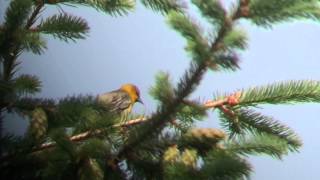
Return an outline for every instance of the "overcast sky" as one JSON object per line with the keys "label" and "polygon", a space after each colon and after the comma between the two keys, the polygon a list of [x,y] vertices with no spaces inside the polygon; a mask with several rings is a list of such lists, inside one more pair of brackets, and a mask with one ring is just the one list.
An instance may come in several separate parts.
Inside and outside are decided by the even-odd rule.
{"label": "overcast sky", "polygon": [[[47,36],[48,49],[41,57],[25,52],[21,58],[22,62],[20,72],[38,75],[44,84],[40,97],[62,98],[68,95],[85,94],[97,94],[116,89],[123,83],[130,82],[140,86],[142,97],[146,105],[146,112],[150,113],[156,107],[156,103],[148,94],[149,87],[153,85],[155,74],[159,71],[166,71],[170,73],[173,80],[177,81],[188,66],[190,59],[184,51],[185,41],[180,35],[168,27],[163,17],[139,5],[135,12],[123,17],[114,18],[90,8],[81,7],[77,8],[62,7],[67,12],[84,17],[88,22],[91,28],[89,35],[85,40],[81,40],[74,43],[65,43]],[[276,25],[273,29],[265,29],[259,28],[247,22],[241,22],[240,26],[247,30],[249,37],[249,47],[246,51],[241,53],[241,70],[235,73],[225,72],[208,72],[200,86],[192,97],[207,100],[211,98],[214,92],[232,92],[238,89],[267,84],[277,81],[307,79],[320,80],[320,24],[308,21]],[[265,106],[264,113],[275,117],[296,131],[303,140],[304,145],[299,153],[290,154],[280,161],[267,157],[254,157],[250,158],[255,170],[252,179],[257,180],[298,180],[302,179],[319,180],[319,163],[320,159],[319,152],[320,146],[318,133],[320,128],[319,114],[320,104],[301,104],[292,106]],[[218,127],[219,120],[215,114],[211,114],[207,121],[198,125],[202,127]],[[21,133],[24,129],[21,121],[11,121],[5,126]],[[59,11],[56,7],[48,7],[45,11],[49,14]],[[143,106],[137,105],[134,109],[139,112],[143,111]]]}

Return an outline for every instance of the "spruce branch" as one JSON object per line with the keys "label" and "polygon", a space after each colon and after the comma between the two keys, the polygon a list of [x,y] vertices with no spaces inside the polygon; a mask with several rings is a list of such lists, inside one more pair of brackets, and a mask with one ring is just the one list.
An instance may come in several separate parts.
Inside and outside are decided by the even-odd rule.
{"label": "spruce branch", "polygon": [[[251,17],[252,13],[249,0],[241,0],[238,9],[230,18],[220,6],[219,1],[209,0],[212,6],[207,6],[199,0],[194,0],[203,11],[203,15],[214,23],[215,19],[209,16],[218,16],[219,31],[215,40],[211,43],[201,34],[200,28],[185,15],[177,13],[171,14],[172,26],[186,38],[188,43],[187,48],[190,52],[194,61],[174,89],[167,79],[160,77],[158,82],[165,82],[166,89],[162,92],[160,85],[154,89],[154,93],[162,103],[156,112],[149,118],[141,118],[132,120],[124,124],[118,124],[107,126],[103,129],[98,129],[86,126],[85,118],[79,120],[75,115],[72,120],[78,120],[85,128],[79,128],[79,132],[90,128],[94,129],[69,137],[63,132],[57,132],[54,140],[36,147],[31,151],[36,152],[55,147],[66,150],[75,160],[78,156],[76,148],[80,147],[71,142],[78,142],[109,133],[109,129],[116,128],[129,127],[137,125],[130,133],[123,146],[113,155],[100,153],[108,159],[115,163],[112,170],[122,172],[126,178],[123,168],[119,164],[124,157],[129,160],[131,153],[148,144],[152,148],[158,147],[158,143],[145,143],[154,139],[168,123],[174,124],[173,119],[177,118],[183,106],[202,109],[199,105],[186,99],[200,83],[202,77],[209,67],[215,70],[219,68],[235,70],[238,66],[238,59],[233,50],[245,48],[247,38],[239,32],[233,30],[233,22],[240,17]],[[229,152],[222,148],[217,148],[203,158],[203,168],[187,174],[188,168],[172,167],[173,172],[180,175],[199,175],[205,179],[241,179],[248,178],[251,168],[249,164],[239,155],[258,154],[264,153],[279,158],[288,150],[295,151],[302,144],[292,130],[271,118],[247,109],[242,109],[241,106],[254,106],[261,103],[270,103],[315,102],[319,101],[318,93],[319,89],[318,85],[314,86],[306,83],[311,86],[290,85],[286,88],[281,85],[277,88],[269,87],[264,90],[240,91],[215,101],[208,101],[203,105],[203,109],[210,108],[219,108],[225,114],[225,119],[240,131],[248,131],[261,136],[256,139],[251,139],[227,144]],[[80,164],[77,170],[79,174],[91,174],[87,178],[92,177],[103,178],[109,170],[104,173],[95,159],[91,159],[95,154],[91,154],[88,158],[84,147],[84,154],[76,165]],[[55,36],[65,40],[83,38],[78,26],[71,31],[65,30],[72,34],[62,35],[53,30],[61,29],[54,26],[60,23],[51,25],[47,21],[47,27]],[[196,132],[203,137],[213,139],[213,130],[208,130]],[[183,156],[193,155],[191,166],[196,167],[196,152],[192,150],[186,151]],[[38,28],[30,29],[34,22],[27,28],[35,33],[41,29],[41,23]],[[89,107],[86,115],[91,115],[93,111],[97,113],[94,108]],[[88,117],[98,121],[106,117],[90,116]],[[164,8],[151,5],[147,5],[156,10],[160,10]],[[23,44],[16,49],[15,58],[17,57]],[[256,94],[255,99],[251,99],[247,93]],[[78,2],[100,3],[97,1],[86,1],[78,0]],[[52,5],[59,2],[55,0],[48,0]],[[59,120],[69,120],[68,117],[61,116]],[[100,143],[92,145],[105,149]],[[37,47],[30,46],[31,50],[37,51]],[[10,70],[10,77],[13,77],[14,70]],[[63,2],[76,2],[76,0],[66,0]],[[30,85],[31,89],[35,89],[35,83]],[[169,2],[169,0],[160,0],[159,2]],[[60,134],[65,135],[59,141]],[[70,117],[77,113],[73,112]],[[110,2],[121,2],[115,0]],[[36,114],[41,115],[38,110]],[[67,105],[72,106],[73,102]],[[83,102],[78,102],[81,106]],[[287,91],[281,94],[283,90]],[[17,64],[13,63],[13,67]]]}
{"label": "spruce branch", "polygon": [[207,18],[209,22],[213,25],[221,27],[225,21],[227,12],[225,10],[222,5],[222,3],[218,0],[206,0],[204,3],[204,0],[192,0],[192,1],[199,9],[202,15]]}
{"label": "spruce branch", "polygon": [[32,30],[31,27],[29,32],[22,32],[22,49],[27,49],[25,50],[30,51],[34,53],[39,55],[43,53],[47,48],[46,43],[46,41],[41,38],[39,33],[36,32],[36,30]]}
{"label": "spruce branch", "polygon": [[223,48],[228,51],[231,51],[235,49],[244,50],[247,46],[247,37],[246,32],[241,29],[238,29],[234,28],[230,31],[229,31],[223,39],[223,43],[222,43],[224,47]]}
{"label": "spruce branch", "polygon": [[57,4],[61,3],[70,4],[78,4],[92,7],[96,9],[104,12],[109,14],[113,16],[115,16],[119,15],[119,16],[127,14],[128,12],[133,10],[135,6],[135,1],[133,0],[60,0],[58,1],[53,0],[46,2],[49,4]]}
{"label": "spruce branch", "polygon": [[155,99],[161,103],[164,104],[169,103],[174,97],[173,86],[170,80],[169,74],[164,72],[159,72],[156,76],[155,80],[156,82],[154,87],[151,87],[150,91],[150,95]]}
{"label": "spruce branch", "polygon": [[1,47],[0,54],[4,60],[3,65],[4,72],[3,73],[3,80],[8,81],[12,78],[15,71],[15,67],[19,64],[16,62],[17,57],[18,57],[22,50],[22,46],[20,40],[13,37],[13,34],[17,33],[18,30],[22,28],[25,30],[27,30],[32,26],[41,10],[43,6],[43,3],[39,3],[33,10],[32,14],[29,16],[32,6],[32,1],[28,0],[24,1],[20,0],[15,0],[10,3],[10,7],[7,9],[6,16],[7,17],[4,26],[4,35],[5,39],[2,41],[5,43],[0,44]]}
{"label": "spruce branch", "polygon": [[281,159],[283,155],[287,154],[288,148],[289,150],[287,143],[274,136],[265,134],[260,134],[262,135],[256,135],[237,139],[233,139],[229,141],[224,144],[224,148],[228,151],[246,156],[249,155],[255,155],[264,154],[269,155],[278,159]]}
{"label": "spruce branch", "polygon": [[187,130],[194,124],[195,120],[200,120],[207,116],[207,108],[205,108],[205,106],[196,101],[190,101],[184,100],[182,104],[178,107],[178,112],[176,115],[176,119],[179,120],[179,124],[177,121],[175,127],[179,129],[182,133],[183,132]]}
{"label": "spruce branch", "polygon": [[208,65],[210,69],[215,71],[220,70],[231,71],[235,71],[239,69],[240,69],[239,62],[240,61],[238,55],[234,52],[229,52],[225,53],[218,53],[214,55],[211,56],[213,56],[213,60],[211,60],[208,64]]}
{"label": "spruce branch", "polygon": [[201,63],[201,61],[207,61],[211,55],[209,45],[207,41],[203,35],[202,36],[203,33],[199,25],[192,20],[191,19],[191,18],[184,14],[177,12],[171,12],[168,16],[168,22],[171,27],[179,33],[187,40],[187,44],[185,48],[187,52],[189,52],[192,59],[193,60],[197,63]]}
{"label": "spruce branch", "polygon": [[56,108],[56,104],[54,100],[52,99],[33,98],[29,97],[22,97],[17,100],[12,104],[10,104],[9,108],[12,108],[16,109],[17,113],[19,111],[31,111],[39,107],[43,108],[45,111],[54,112]]}
{"label": "spruce branch", "polygon": [[[93,131],[88,131],[69,137],[69,140],[73,142],[77,142],[81,141],[100,135],[106,131],[106,129],[97,129]],[[235,103],[231,100],[234,99],[234,95],[232,95],[230,96],[216,101],[210,100],[206,102],[203,104],[204,108],[210,109],[211,108],[215,108],[226,104],[233,103]],[[117,128],[124,127],[122,128],[135,126],[137,125],[140,125],[149,121],[152,119],[143,117],[142,118],[132,119],[125,123],[117,124],[114,125],[113,128]],[[56,143],[52,142],[48,142],[50,143],[45,143],[38,147],[33,150],[35,152],[43,150],[57,146],[56,145]]]}
{"label": "spruce branch", "polygon": [[26,24],[25,28],[26,30],[30,29],[33,24],[34,24],[42,10],[42,9],[44,6],[44,2],[40,0],[41,1],[38,1],[33,11]]}
{"label": "spruce branch", "polygon": [[26,94],[33,94],[39,92],[41,88],[41,82],[36,76],[28,75],[20,75],[20,76],[14,79],[14,90],[16,93],[21,95]]}
{"label": "spruce branch", "polygon": [[[77,134],[68,138],[70,142],[78,142],[94,137],[98,136],[106,132],[109,129],[95,129],[97,130],[92,130]],[[121,128],[123,128],[132,126],[144,123],[145,122],[149,120],[146,118],[138,118],[129,121],[123,124],[116,124],[112,127],[115,128],[123,127]],[[50,148],[55,147],[57,144],[54,142],[49,142],[47,143],[41,144],[40,146],[33,149],[32,152],[36,152],[44,150]]]}
{"label": "spruce branch", "polygon": [[208,156],[204,158],[204,164],[202,169],[200,171],[206,178],[203,179],[240,179],[249,178],[249,176],[252,170],[252,168],[249,163],[240,157],[235,154],[232,154],[225,151],[219,150],[211,150],[213,151],[209,152]]}
{"label": "spruce branch", "polygon": [[288,127],[282,124],[273,118],[268,116],[263,115],[259,113],[249,109],[228,109],[234,113],[232,116],[224,112],[219,115],[221,115],[222,125],[226,127],[231,130],[231,138],[235,134],[242,134],[245,132],[250,132],[254,134],[258,134],[261,135],[266,134],[271,135],[286,143],[290,151],[297,151],[300,146],[301,148],[302,142],[298,137],[295,132]]}
{"label": "spruce branch", "polygon": [[184,6],[180,0],[141,0],[141,1],[143,5],[156,11],[158,11],[164,14],[166,14],[170,12],[171,11],[182,12]]}
{"label": "spruce branch", "polygon": [[[203,59],[197,59],[197,64],[192,64],[189,70],[185,73],[183,78],[179,82],[175,91],[176,96],[173,101],[169,105],[161,106],[157,113],[153,114],[149,121],[143,125],[141,127],[138,131],[134,132],[130,137],[128,141],[118,152],[117,157],[121,159],[124,156],[138,145],[154,135],[160,132],[161,129],[163,129],[167,122],[170,121],[177,112],[177,106],[182,103],[185,98],[191,93],[200,82],[203,75],[206,71],[208,67],[208,59],[207,58]],[[209,49],[210,49],[213,54],[220,49],[218,45],[222,40],[226,34],[232,27],[232,22],[238,19],[237,15],[232,13],[231,19],[225,20],[224,26],[219,29],[217,38],[215,40],[211,45]],[[185,33],[186,37],[200,37],[192,30],[188,27],[194,27],[190,21],[183,16],[177,15],[179,14],[174,14],[174,17],[178,19],[177,23],[182,25],[182,28],[173,24],[176,30],[183,34]],[[187,22],[182,22],[185,20]]]}
{"label": "spruce branch", "polygon": [[297,81],[291,81],[276,83],[265,86],[257,87],[242,91],[242,95],[240,99],[240,104],[243,106],[254,106],[258,104],[290,104],[300,102],[320,102],[320,81],[302,80]]}
{"label": "spruce branch", "polygon": [[152,115],[149,121],[145,123],[136,131],[131,134],[129,139],[127,143],[118,151],[117,157],[121,158],[125,155],[131,150],[135,148],[137,145],[158,133],[165,125],[167,123],[172,119],[173,119],[173,115],[177,113],[177,107],[182,103],[184,98],[191,93],[195,86],[195,85],[199,83],[199,78],[201,78],[206,68],[205,64],[204,65],[196,66],[191,68],[191,70],[186,73],[185,77],[178,85],[179,88],[176,90],[176,98],[169,104],[165,106],[160,108],[156,114]]}
{"label": "spruce branch", "polygon": [[265,116],[251,110],[240,110],[240,112],[238,112],[239,122],[243,123],[244,127],[245,128],[252,132],[256,131],[255,133],[259,134],[260,133],[265,133],[273,135],[287,142],[291,151],[297,151],[297,150],[302,144],[301,140],[298,137],[295,132],[288,127],[280,123],[271,117]]}
{"label": "spruce branch", "polygon": [[[205,63],[207,67],[211,68],[213,70],[225,69],[228,70],[235,70],[239,68],[239,61],[238,57],[231,49],[239,48],[240,49],[246,45],[246,38],[244,34],[239,31],[232,30],[232,22],[238,18],[233,14],[232,18],[226,17],[222,18],[223,23],[220,28],[218,35],[214,42],[209,43],[208,39],[204,36],[202,30],[198,24],[194,22],[191,18],[186,15],[179,13],[174,12],[169,14],[168,22],[170,26],[181,34],[187,41],[186,51],[190,53],[193,61],[197,63]],[[229,50],[226,53],[225,50]]]}
{"label": "spruce branch", "polygon": [[35,9],[30,17],[28,16],[31,12],[32,8],[32,1],[28,0],[25,1],[19,0],[12,1],[7,9],[5,17],[5,21],[2,34],[3,38],[1,39],[0,46],[0,56],[3,61],[3,73],[2,77],[4,81],[9,81],[13,76],[15,69],[17,63],[16,60],[21,51],[20,42],[19,35],[20,29],[27,29],[30,27],[29,25],[33,19],[34,13],[36,13],[37,9]]}
{"label": "spruce branch", "polygon": [[309,19],[320,20],[320,12],[319,14],[320,9],[319,2],[314,0],[271,0],[267,1],[261,0],[251,0],[248,6],[248,10],[247,17],[250,20],[254,23],[260,26],[271,27],[273,24],[281,22],[286,21],[301,19]]}
{"label": "spruce branch", "polygon": [[37,28],[38,31],[45,34],[52,34],[53,36],[65,41],[68,42],[68,40],[83,39],[88,32],[89,28],[87,22],[83,19],[82,18],[66,14],[60,14],[58,15],[54,15],[48,18],[43,22],[41,22],[39,26]]}
{"label": "spruce branch", "polygon": [[[43,3],[39,3],[33,11],[30,17],[29,15],[32,7],[32,0],[15,0],[10,3],[9,7],[6,12],[4,27],[5,28],[1,30],[1,34],[4,38],[1,37],[0,46],[0,61],[2,61],[2,65],[1,80],[7,83],[12,79],[16,71],[16,68],[19,63],[16,60],[22,50],[21,47],[21,42],[14,37],[13,36],[17,30],[22,28],[27,31],[33,24],[37,16],[43,7]],[[8,102],[2,102],[4,99],[1,98],[0,107],[0,140],[2,137],[2,130],[3,122],[2,113]],[[2,149],[0,146],[0,154],[2,154]]]}
{"label": "spruce branch", "polygon": [[[1,94],[5,94],[13,91],[13,86],[12,88],[11,82],[9,82],[5,81],[0,78],[0,92]],[[1,103],[4,99],[4,97],[1,97]],[[2,109],[3,104],[0,105],[1,107],[0,109]]]}
{"label": "spruce branch", "polygon": [[[5,31],[11,32],[11,33],[24,26],[27,27],[28,27],[31,22],[32,24],[31,20],[33,19],[32,14],[28,20],[32,6],[32,1],[30,0],[15,0],[13,1],[12,1],[6,11],[5,17],[5,21],[4,26]],[[36,11],[35,9],[34,13]]]}

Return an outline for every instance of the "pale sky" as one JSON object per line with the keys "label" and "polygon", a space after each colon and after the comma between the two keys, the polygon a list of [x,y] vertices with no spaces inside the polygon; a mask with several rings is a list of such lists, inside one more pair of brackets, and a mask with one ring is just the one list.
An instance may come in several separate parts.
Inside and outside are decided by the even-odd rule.
{"label": "pale sky", "polygon": [[[87,94],[96,94],[116,89],[123,83],[130,82],[140,86],[142,97],[146,105],[146,112],[151,113],[156,106],[156,102],[149,96],[148,90],[154,83],[154,76],[159,71],[168,71],[175,82],[179,79],[189,64],[190,60],[184,50],[185,41],[180,35],[168,27],[163,17],[139,5],[135,11],[124,17],[111,17],[103,13],[90,8],[81,7],[77,8],[63,8],[67,12],[84,17],[88,22],[91,29],[87,39],[69,43],[65,43],[47,36],[48,50],[41,56],[26,53],[20,58],[23,62],[19,72],[38,75],[44,84],[40,97],[61,98],[68,95]],[[247,22],[238,23],[248,32],[249,40],[249,47],[246,51],[241,53],[241,70],[234,73],[230,72],[208,72],[199,88],[192,96],[205,100],[211,99],[214,92],[232,92],[238,89],[287,80],[320,80],[320,24],[308,21],[275,25],[272,30],[259,28]],[[320,104],[301,104],[292,106],[267,106],[261,111],[276,118],[296,131],[300,136],[304,143],[300,153],[289,154],[281,161],[264,156],[260,157],[249,157],[256,172],[252,175],[252,180],[298,180],[302,179],[315,180],[320,180],[319,167],[320,157],[318,152],[320,148],[318,131],[320,127],[319,115]],[[218,127],[219,121],[215,114],[211,114],[207,121],[198,124],[202,127]],[[11,121],[5,126],[19,132],[23,132],[21,122]],[[49,7],[45,11],[51,13],[60,10],[54,7]],[[135,109],[138,113],[143,111],[143,107],[138,105]]]}

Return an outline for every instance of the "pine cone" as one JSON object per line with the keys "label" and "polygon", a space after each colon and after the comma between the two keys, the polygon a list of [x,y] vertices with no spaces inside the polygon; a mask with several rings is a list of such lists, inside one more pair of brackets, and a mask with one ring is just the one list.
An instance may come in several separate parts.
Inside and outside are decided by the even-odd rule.
{"label": "pine cone", "polygon": [[180,156],[180,152],[178,148],[177,149],[177,145],[172,145],[174,146],[169,147],[165,152],[163,156],[164,161],[167,162],[173,163],[177,162]]}
{"label": "pine cone", "polygon": [[195,149],[201,154],[208,152],[211,149],[216,147],[217,143],[225,138],[226,138],[226,134],[221,130],[213,128],[195,128],[190,130],[183,136],[182,140],[182,144],[186,147],[190,147]]}
{"label": "pine cone", "polygon": [[216,142],[221,140],[225,138],[226,136],[226,135],[222,130],[213,128],[195,128],[191,130],[190,130],[186,135],[191,138],[193,138],[201,141],[203,140],[216,141]]}
{"label": "pine cone", "polygon": [[186,165],[187,166],[195,168],[196,167],[197,159],[197,151],[195,150],[186,149],[182,154],[181,159],[182,163]]}
{"label": "pine cone", "polygon": [[48,124],[47,120],[47,116],[45,112],[42,108],[37,108],[33,110],[30,115],[30,119],[31,119],[29,127],[29,131],[28,131],[33,139],[37,141],[35,142],[41,142],[44,138],[46,136]]}

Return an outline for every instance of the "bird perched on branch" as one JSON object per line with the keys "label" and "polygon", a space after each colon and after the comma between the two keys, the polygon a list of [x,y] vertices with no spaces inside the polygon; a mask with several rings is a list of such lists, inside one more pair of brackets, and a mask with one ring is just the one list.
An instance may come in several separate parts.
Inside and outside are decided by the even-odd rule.
{"label": "bird perched on branch", "polygon": [[113,113],[117,113],[121,114],[122,118],[121,118],[124,122],[127,118],[128,114],[132,111],[133,105],[137,102],[143,104],[143,103],[140,97],[140,92],[136,85],[130,84],[123,84],[119,89],[99,95],[97,98],[98,103],[99,103],[103,106],[105,106],[108,110],[109,111]]}

